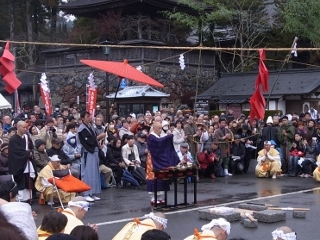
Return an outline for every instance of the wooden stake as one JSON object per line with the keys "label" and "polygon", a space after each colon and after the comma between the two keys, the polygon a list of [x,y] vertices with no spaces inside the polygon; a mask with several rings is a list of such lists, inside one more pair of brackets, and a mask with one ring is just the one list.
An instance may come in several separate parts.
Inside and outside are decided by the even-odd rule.
{"label": "wooden stake", "polygon": [[291,211],[310,211],[310,208],[295,208],[289,207],[285,208],[269,207],[268,209],[272,210],[276,210]]}

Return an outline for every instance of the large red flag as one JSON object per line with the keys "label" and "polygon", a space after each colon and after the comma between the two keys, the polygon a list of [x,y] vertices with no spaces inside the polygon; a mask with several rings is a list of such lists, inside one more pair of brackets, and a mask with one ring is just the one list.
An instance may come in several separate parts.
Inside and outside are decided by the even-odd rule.
{"label": "large red flag", "polygon": [[264,119],[265,111],[265,107],[266,105],[265,100],[260,90],[260,88],[257,88],[252,96],[249,101],[251,106],[250,113],[250,121],[251,121],[256,118],[259,119]]}
{"label": "large red flag", "polygon": [[15,66],[13,62],[15,58],[14,57],[10,52],[9,49],[9,42],[7,42],[4,50],[3,54],[0,59],[1,66],[0,67],[0,72],[2,76],[3,81],[6,82],[7,86],[6,84],[5,90],[9,92],[10,94],[14,93],[14,91],[18,89],[18,88],[21,84],[21,80],[20,82],[16,77],[16,73],[15,75],[14,70]]}
{"label": "large red flag", "polygon": [[252,121],[256,118],[260,119],[264,119],[266,103],[260,89],[260,85],[262,85],[262,90],[265,92],[269,91],[268,90],[268,80],[269,74],[265,64],[263,61],[266,59],[265,50],[263,49],[259,49],[259,57],[260,55],[259,64],[259,73],[256,79],[255,86],[255,91],[249,101],[251,106],[250,111],[250,121]]}

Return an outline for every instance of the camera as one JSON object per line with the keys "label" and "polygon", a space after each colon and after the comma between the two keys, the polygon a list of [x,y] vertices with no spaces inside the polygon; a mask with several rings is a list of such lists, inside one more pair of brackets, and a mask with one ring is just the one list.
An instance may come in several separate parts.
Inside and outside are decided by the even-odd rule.
{"label": "camera", "polygon": [[56,133],[56,129],[52,126],[50,128],[51,133],[52,131],[52,136],[53,138],[57,138],[58,137]]}
{"label": "camera", "polygon": [[50,128],[50,131],[54,132],[52,133],[56,132],[56,130],[52,125]]}

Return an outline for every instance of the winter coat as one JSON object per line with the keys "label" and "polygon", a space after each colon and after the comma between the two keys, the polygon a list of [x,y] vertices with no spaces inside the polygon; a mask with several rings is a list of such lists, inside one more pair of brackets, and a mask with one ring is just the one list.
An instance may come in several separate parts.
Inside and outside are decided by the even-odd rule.
{"label": "winter coat", "polygon": [[37,151],[39,150],[34,150],[34,162],[36,167],[36,171],[39,172],[47,165],[50,160],[49,157],[45,151],[43,152]]}

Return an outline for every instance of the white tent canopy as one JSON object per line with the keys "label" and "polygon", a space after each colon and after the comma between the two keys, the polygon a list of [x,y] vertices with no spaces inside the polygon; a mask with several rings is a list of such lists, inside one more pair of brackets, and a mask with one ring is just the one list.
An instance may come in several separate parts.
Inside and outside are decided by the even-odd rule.
{"label": "white tent canopy", "polygon": [[0,94],[0,109],[5,109],[12,108],[11,104],[4,98],[2,94]]}

